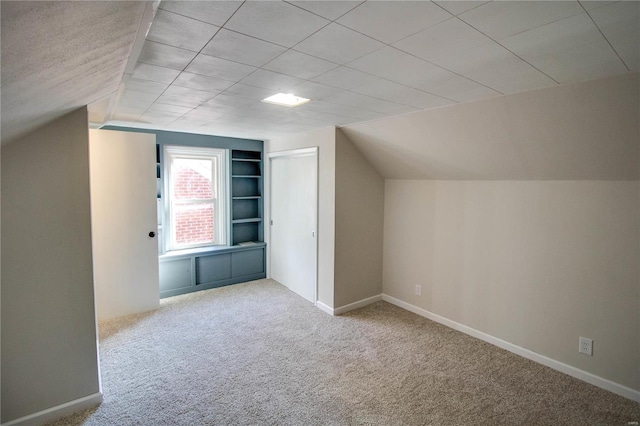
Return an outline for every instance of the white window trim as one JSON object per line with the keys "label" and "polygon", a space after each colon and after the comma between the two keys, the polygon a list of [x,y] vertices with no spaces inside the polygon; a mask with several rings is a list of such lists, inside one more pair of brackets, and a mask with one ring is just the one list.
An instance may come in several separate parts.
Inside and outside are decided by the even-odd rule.
{"label": "white window trim", "polygon": [[[228,189],[227,180],[227,150],[219,148],[196,147],[172,145],[165,145],[163,154],[164,172],[164,226],[165,230],[163,240],[164,252],[168,252],[227,245],[229,231],[227,216],[227,193]],[[198,159],[204,157],[215,158],[217,163],[216,171],[218,184],[216,190],[217,196],[214,200],[214,215],[216,219],[214,223],[214,236],[216,240],[212,243],[178,245],[173,240],[173,226],[175,226],[171,202],[171,163],[174,158],[191,158]]]}

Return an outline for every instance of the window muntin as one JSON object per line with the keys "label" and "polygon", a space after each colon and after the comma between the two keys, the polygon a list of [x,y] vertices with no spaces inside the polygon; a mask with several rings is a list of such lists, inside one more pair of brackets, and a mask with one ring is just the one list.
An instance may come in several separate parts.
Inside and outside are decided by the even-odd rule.
{"label": "window muntin", "polygon": [[222,149],[167,146],[165,150],[165,158],[167,183],[166,188],[166,207],[168,222],[168,229],[166,244],[168,251],[207,246],[226,244],[227,235],[225,198],[226,180],[226,151]]}

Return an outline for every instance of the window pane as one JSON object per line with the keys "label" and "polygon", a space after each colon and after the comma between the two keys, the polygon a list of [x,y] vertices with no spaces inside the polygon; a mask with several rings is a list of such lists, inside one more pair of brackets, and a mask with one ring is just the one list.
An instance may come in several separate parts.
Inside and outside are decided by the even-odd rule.
{"label": "window pane", "polygon": [[174,205],[174,214],[175,220],[174,224],[175,240],[176,244],[181,245],[192,245],[210,243],[214,243],[214,233],[213,204],[209,203],[203,203],[193,204],[176,202]]}
{"label": "window pane", "polygon": [[212,174],[213,161],[204,159],[185,159],[179,158],[173,160],[172,169],[172,195],[175,200],[186,199],[210,199],[214,197],[214,186],[212,180],[213,172]]}

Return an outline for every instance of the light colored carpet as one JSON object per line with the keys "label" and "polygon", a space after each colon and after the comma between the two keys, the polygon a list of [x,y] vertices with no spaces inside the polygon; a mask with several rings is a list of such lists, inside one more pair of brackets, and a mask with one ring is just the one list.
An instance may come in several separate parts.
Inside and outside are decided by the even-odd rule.
{"label": "light colored carpet", "polygon": [[640,420],[640,405],[383,302],[377,303],[339,317],[329,316],[272,280],[262,280],[162,300],[161,308],[154,312],[100,323],[100,350],[104,404],[53,423],[59,425],[467,425],[621,425]]}

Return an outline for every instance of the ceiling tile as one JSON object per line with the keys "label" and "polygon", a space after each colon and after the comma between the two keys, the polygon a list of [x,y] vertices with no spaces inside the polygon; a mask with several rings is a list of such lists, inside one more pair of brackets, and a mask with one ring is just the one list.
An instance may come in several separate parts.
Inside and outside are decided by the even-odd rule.
{"label": "ceiling tile", "polygon": [[147,80],[162,83],[169,84],[180,74],[180,70],[171,69],[143,63],[138,63],[135,68],[132,77],[141,80]]}
{"label": "ceiling tile", "polygon": [[379,76],[395,82],[459,102],[474,100],[486,96],[495,96],[497,92],[442,68],[389,46],[388,46],[348,64],[349,67],[375,72]]}
{"label": "ceiling tile", "polygon": [[223,91],[233,85],[234,83],[230,81],[220,79],[187,72],[182,72],[173,83],[173,86],[177,86],[208,91],[219,92]]}
{"label": "ceiling tile", "polygon": [[493,1],[464,13],[459,16],[463,20],[493,39],[497,40],[571,16],[583,13],[583,9],[577,1]]}
{"label": "ceiling tile", "polygon": [[461,76],[455,74],[448,71],[442,70],[442,72],[417,75],[413,80],[410,85],[411,86],[436,95],[459,102],[465,102],[500,95],[500,92],[494,90]]}
{"label": "ceiling tile", "polygon": [[539,56],[554,51],[561,51],[583,43],[589,43],[604,39],[597,28],[588,16],[584,13],[568,18],[508,37],[502,40],[501,44],[519,55],[534,56]]}
{"label": "ceiling tile", "polygon": [[219,27],[190,18],[160,9],[157,13],[147,36],[147,40],[156,42],[197,52],[201,50],[214,35],[218,31]]}
{"label": "ceiling tile", "polygon": [[491,40],[455,17],[395,43],[394,46],[404,51],[429,61],[433,61],[439,58],[453,55],[486,43]]}
{"label": "ceiling tile", "polygon": [[344,64],[384,46],[383,44],[371,38],[334,23],[331,24],[322,29],[300,43],[294,49],[338,64]]}
{"label": "ceiling tile", "polygon": [[240,8],[224,26],[229,29],[287,47],[291,47],[315,32],[330,22],[325,19],[292,5],[282,2],[260,1],[249,1],[243,3]]}
{"label": "ceiling tile", "polygon": [[554,81],[493,41],[485,44],[466,51],[461,55],[454,55],[440,60],[440,64],[446,68],[470,79],[483,84],[502,93],[512,93],[555,85]]}
{"label": "ceiling tile", "polygon": [[377,98],[420,109],[432,108],[433,107],[453,104],[455,102],[412,88],[408,87],[383,79],[382,79],[351,89],[355,92]]}
{"label": "ceiling tile", "polygon": [[180,116],[190,111],[193,108],[166,104],[155,103],[146,111],[150,114],[165,114],[169,115]]}
{"label": "ceiling tile", "polygon": [[602,7],[610,4],[615,3],[615,1],[593,0],[580,0],[579,3],[588,11]]}
{"label": "ceiling tile", "polygon": [[156,101],[156,103],[189,107],[193,108],[207,101],[215,96],[218,92],[213,92],[174,86],[170,86]]}
{"label": "ceiling tile", "polygon": [[265,69],[290,75],[304,79],[310,79],[330,70],[337,67],[339,65],[308,55],[293,50],[289,50],[262,67]]}
{"label": "ceiling tile", "polygon": [[322,101],[358,108],[369,111],[378,112],[384,114],[401,114],[403,113],[418,110],[412,107],[374,98],[356,93],[344,91],[338,94],[326,98]]}
{"label": "ceiling tile", "polygon": [[430,2],[402,1],[370,1],[362,4],[337,20],[336,22],[375,39],[387,43],[392,43],[452,17],[450,13]]}
{"label": "ceiling tile", "polygon": [[121,97],[119,102],[116,108],[127,108],[135,110],[141,110],[140,114],[150,107],[158,96],[146,94],[139,92],[125,91]]}
{"label": "ceiling tile", "polygon": [[430,73],[441,69],[434,65],[414,56],[390,46],[386,46],[378,50],[347,64],[348,67],[374,74],[379,77],[388,78],[401,83],[405,80],[409,80],[419,76],[419,74]]}
{"label": "ceiling tile", "polygon": [[555,79],[560,82],[565,82],[597,77],[626,71],[624,65],[616,55],[592,21],[586,14],[582,14],[571,17],[506,38],[502,42],[506,47]]}
{"label": "ceiling tile", "polygon": [[235,32],[222,28],[215,36],[205,47],[202,52],[204,54],[259,67],[286,51],[286,48],[259,39]]}
{"label": "ceiling tile", "polygon": [[237,97],[250,99],[254,101],[260,101],[266,98],[275,94],[276,92],[275,90],[263,88],[238,83],[226,90],[224,93],[226,95]]}
{"label": "ceiling tile", "polygon": [[333,95],[339,92],[341,90],[335,88],[311,81],[307,81],[297,86],[292,89],[295,95],[304,97],[312,100],[321,99],[325,97]]}
{"label": "ceiling tile", "polygon": [[300,107],[305,109],[343,116],[350,117],[358,121],[364,121],[384,117],[384,114],[363,109],[335,103],[332,103],[320,100],[307,103]]}
{"label": "ceiling tile", "polygon": [[164,0],[160,2],[159,8],[215,25],[220,27],[225,23],[240,6],[243,3],[239,1],[224,1],[220,0],[212,1],[168,1]]}
{"label": "ceiling tile", "polygon": [[287,2],[330,20],[335,20],[358,5],[362,3],[362,1],[330,1],[322,0],[320,1],[308,0],[302,1],[289,1]]}
{"label": "ceiling tile", "polygon": [[323,74],[311,80],[324,84],[328,86],[337,87],[343,89],[348,89],[376,80],[376,77],[359,71],[344,67],[338,67]]}
{"label": "ceiling tile", "polygon": [[146,40],[138,60],[140,62],[179,70],[183,70],[196,56],[196,52],[191,51],[153,42]]}
{"label": "ceiling tile", "polygon": [[200,108],[206,108],[215,109],[218,107],[241,108],[254,104],[257,100],[228,95],[223,93],[210,100]]}
{"label": "ceiling tile", "polygon": [[634,71],[640,71],[640,2],[636,1],[621,1],[590,11],[591,16],[601,31],[630,69]]}
{"label": "ceiling tile", "polygon": [[253,73],[242,80],[241,83],[244,84],[269,89],[276,91],[288,91],[297,86],[303,83],[303,80],[297,78],[282,74],[262,69],[258,69]]}
{"label": "ceiling tile", "polygon": [[486,1],[482,1],[472,0],[468,1],[460,0],[447,0],[445,1],[435,1],[436,4],[442,7],[454,15],[458,15],[474,8],[478,7],[483,4],[487,3]]}
{"label": "ceiling tile", "polygon": [[186,69],[186,71],[211,77],[232,81],[238,81],[245,77],[255,70],[257,68],[254,67],[202,54],[199,54]]}
{"label": "ceiling tile", "polygon": [[166,90],[169,86],[168,84],[160,83],[146,80],[142,80],[131,78],[125,80],[125,90],[130,91],[141,92],[158,96]]}
{"label": "ceiling tile", "polygon": [[583,43],[563,51],[557,51],[536,57],[526,58],[528,62],[532,64],[552,77],[558,82],[563,83],[577,81],[623,73],[627,71],[623,63],[613,51],[608,43],[604,40],[600,40],[592,43]]}

